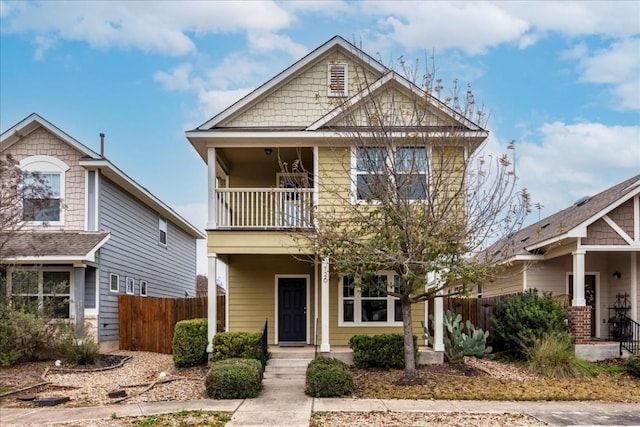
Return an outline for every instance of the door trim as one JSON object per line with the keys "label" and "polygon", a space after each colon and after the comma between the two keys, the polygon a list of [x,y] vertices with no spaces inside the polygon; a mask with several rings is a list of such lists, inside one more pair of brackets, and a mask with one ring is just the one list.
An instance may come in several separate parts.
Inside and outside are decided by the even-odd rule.
{"label": "door trim", "polygon": [[279,293],[279,288],[278,283],[280,278],[300,278],[305,280],[306,302],[305,300],[306,308],[306,312],[305,321],[306,325],[305,329],[306,339],[306,344],[310,344],[310,274],[277,274],[276,273],[274,283],[274,344],[279,344],[279,326],[278,322],[279,316],[278,301]]}

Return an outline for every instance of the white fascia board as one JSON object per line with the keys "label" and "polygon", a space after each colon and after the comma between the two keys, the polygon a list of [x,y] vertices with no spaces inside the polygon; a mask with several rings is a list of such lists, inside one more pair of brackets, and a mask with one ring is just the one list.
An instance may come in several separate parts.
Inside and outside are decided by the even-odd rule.
{"label": "white fascia board", "polygon": [[200,130],[207,130],[215,126],[234,114],[247,106],[282,83],[312,62],[334,47],[339,46],[365,62],[370,66],[383,73],[386,69],[382,64],[339,36],[335,36],[277,75],[214,117],[196,128]]}
{"label": "white fascia board", "polygon": [[[328,145],[332,145],[332,141],[327,140],[330,138],[341,138],[356,133],[362,139],[378,137],[379,136],[377,132],[346,131],[342,132],[338,131],[283,131],[265,132],[247,131],[217,131],[189,131],[186,135],[189,140],[193,142],[197,142],[204,139],[225,141],[244,140],[255,140],[269,142],[280,141],[276,146],[299,146],[299,140],[322,140]],[[466,131],[462,132],[435,131],[431,132],[415,132],[421,136],[431,138],[472,138],[483,139],[488,136],[488,131]],[[396,138],[408,135],[406,131],[388,133],[388,136]],[[252,146],[243,144],[242,147],[265,147],[264,143],[255,142]],[[290,142],[282,141],[289,138]]]}
{"label": "white fascia board", "polygon": [[0,135],[0,145],[7,144],[7,147],[18,141],[41,126],[54,135],[85,155],[98,160],[101,156],[45,119],[34,112],[20,122]]}
{"label": "white fascia board", "polygon": [[108,233],[91,251],[89,251],[85,257],[86,260],[90,262],[95,262],[95,255],[98,250],[110,239],[112,233]]}
{"label": "white fascia board", "polygon": [[503,265],[521,261],[540,261],[544,260],[544,255],[538,255],[530,254],[526,255],[522,254],[523,255],[515,255],[508,258],[500,261],[497,265]]}
{"label": "white fascia board", "polygon": [[89,169],[98,169],[107,177],[111,179],[134,196],[137,199],[169,219],[176,225],[196,239],[205,239],[206,235],[200,230],[183,218],[170,207],[160,200],[145,188],[140,185],[128,176],[109,161],[105,159],[99,160],[80,160],[80,165]]}
{"label": "white fascia board", "polygon": [[3,264],[10,264],[15,263],[19,264],[34,263],[36,264],[41,263],[53,264],[58,263],[80,263],[82,264],[88,261],[84,256],[24,256],[22,257],[11,257],[3,258],[2,261]]}
{"label": "white fascia board", "polygon": [[568,233],[564,233],[564,234],[542,241],[530,246],[525,247],[525,251],[531,252],[535,250],[557,242],[561,241],[569,237]]}

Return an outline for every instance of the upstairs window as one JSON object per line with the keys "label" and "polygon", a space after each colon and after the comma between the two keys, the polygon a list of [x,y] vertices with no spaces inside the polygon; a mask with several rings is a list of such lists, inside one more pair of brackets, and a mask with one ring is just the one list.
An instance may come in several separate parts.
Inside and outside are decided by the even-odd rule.
{"label": "upstairs window", "polygon": [[51,173],[33,173],[25,172],[23,175],[23,220],[30,222],[61,222],[61,174]]}
{"label": "upstairs window", "polygon": [[345,63],[328,64],[328,97],[346,97],[348,94],[348,65]]}
{"label": "upstairs window", "polygon": [[159,217],[159,243],[163,245],[167,245],[167,221],[164,217]]}
{"label": "upstairs window", "polygon": [[391,149],[384,147],[357,147],[355,151],[355,187],[356,200],[360,201],[377,199],[376,195],[385,193],[396,194],[403,200],[425,200],[427,195],[427,152],[425,147],[399,147]]}
{"label": "upstairs window", "polygon": [[54,225],[63,225],[63,204],[65,189],[65,172],[70,169],[65,163],[55,157],[43,155],[37,155],[23,159],[20,163],[20,167],[23,171],[22,218],[24,222],[31,222],[50,223]]}

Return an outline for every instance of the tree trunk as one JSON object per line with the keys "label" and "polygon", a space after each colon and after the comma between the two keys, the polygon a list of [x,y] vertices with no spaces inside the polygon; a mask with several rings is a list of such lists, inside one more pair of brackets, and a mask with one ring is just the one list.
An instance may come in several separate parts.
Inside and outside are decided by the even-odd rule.
{"label": "tree trunk", "polygon": [[401,299],[401,306],[403,318],[404,345],[405,367],[405,378],[410,379],[416,377],[416,365],[412,326],[411,305],[412,305],[408,298],[406,299]]}

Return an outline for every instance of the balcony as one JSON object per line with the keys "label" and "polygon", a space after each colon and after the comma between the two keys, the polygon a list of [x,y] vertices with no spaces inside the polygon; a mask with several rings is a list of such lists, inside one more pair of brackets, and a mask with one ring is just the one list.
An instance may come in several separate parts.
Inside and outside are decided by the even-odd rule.
{"label": "balcony", "polygon": [[218,188],[216,192],[216,207],[215,218],[217,230],[231,229],[240,230],[271,230],[312,228],[313,222],[313,188]]}

